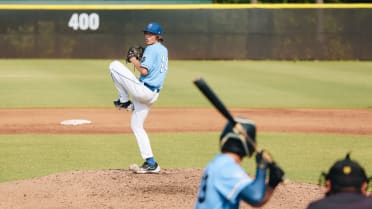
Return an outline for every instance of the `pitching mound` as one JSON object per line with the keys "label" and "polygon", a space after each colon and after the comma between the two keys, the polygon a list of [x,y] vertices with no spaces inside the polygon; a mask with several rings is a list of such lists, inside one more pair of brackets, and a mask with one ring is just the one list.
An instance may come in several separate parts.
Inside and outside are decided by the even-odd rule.
{"label": "pitching mound", "polygon": [[[0,208],[25,209],[38,209],[42,208],[55,209],[140,209],[148,208],[169,209],[180,209],[193,208],[195,201],[199,183],[202,173],[202,169],[165,169],[159,174],[135,174],[127,170],[109,170],[87,171],[77,171],[51,175],[34,179],[22,181],[4,183],[0,184]],[[269,203],[261,208],[274,209],[285,209],[305,208],[309,202],[321,197],[323,192],[321,188],[315,185],[290,182],[283,186],[279,186],[275,194]],[[242,208],[251,208],[245,203]]]}

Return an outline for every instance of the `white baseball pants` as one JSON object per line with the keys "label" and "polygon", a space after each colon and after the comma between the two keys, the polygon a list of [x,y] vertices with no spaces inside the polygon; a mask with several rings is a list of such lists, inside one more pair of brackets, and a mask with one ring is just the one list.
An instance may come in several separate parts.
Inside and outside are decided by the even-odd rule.
{"label": "white baseball pants", "polygon": [[152,104],[158,99],[159,93],[152,91],[136,78],[134,74],[124,65],[120,61],[114,60],[110,65],[110,72],[115,86],[118,92],[119,96],[121,102],[125,102],[129,100],[131,95],[134,108],[131,118],[131,128],[136,138],[139,148],[141,156],[144,160],[148,158],[153,157],[153,154],[149,138],[144,128],[144,123],[146,119]]}

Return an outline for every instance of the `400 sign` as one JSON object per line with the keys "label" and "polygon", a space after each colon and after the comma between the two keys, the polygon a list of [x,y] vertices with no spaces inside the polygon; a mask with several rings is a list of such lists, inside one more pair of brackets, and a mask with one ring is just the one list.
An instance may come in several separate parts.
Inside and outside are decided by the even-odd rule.
{"label": "400 sign", "polygon": [[81,31],[90,30],[97,30],[99,29],[100,21],[99,15],[96,13],[89,13],[91,14],[83,13],[73,13],[68,22],[68,27],[69,27],[76,31],[77,30],[83,30]]}

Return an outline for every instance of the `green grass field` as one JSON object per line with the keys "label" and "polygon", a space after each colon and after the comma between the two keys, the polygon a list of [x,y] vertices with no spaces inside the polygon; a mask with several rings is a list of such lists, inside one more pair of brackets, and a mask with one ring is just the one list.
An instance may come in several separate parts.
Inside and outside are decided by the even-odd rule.
{"label": "green grass field", "polygon": [[[202,76],[215,90],[228,107],[251,107],[256,108],[271,107],[288,108],[297,107],[320,108],[372,108],[372,98],[370,94],[372,90],[372,62],[296,62],[274,61],[169,61],[169,72],[159,99],[156,105],[160,107],[211,107],[192,82],[195,78]],[[0,108],[45,107],[111,107],[111,101],[117,96],[110,77],[108,67],[110,60],[34,60],[0,59]]]}
{"label": "green grass field", "polygon": [[[191,82],[197,77],[203,76],[228,107],[261,108],[371,108],[372,104],[372,62],[298,62],[276,61],[171,61],[167,79],[158,101],[154,107],[212,107]],[[0,59],[0,108],[26,108],[111,107],[116,94],[108,70],[109,60],[38,60]],[[24,179],[72,170],[126,168],[131,163],[141,161],[133,135],[25,135],[21,135],[0,135],[0,182]],[[372,136],[265,133],[258,133],[258,143],[272,152],[275,158],[286,171],[288,179],[316,183],[321,171],[326,171],[335,160],[343,157],[348,151],[352,151],[352,157],[365,166],[368,174],[372,174],[372,166],[370,162],[372,155]],[[154,134],[150,133],[154,151],[163,168],[186,167],[202,168],[218,151],[217,140],[219,133],[190,133],[184,134],[174,133]],[[248,171],[253,171],[253,158],[244,164]]]}
{"label": "green grass field", "polygon": [[[42,176],[63,171],[97,169],[127,169],[131,163],[142,163],[135,140],[131,134],[121,134],[119,135],[0,135],[0,182]],[[327,171],[331,164],[337,159],[343,158],[348,151],[352,151],[352,157],[356,159],[371,173],[372,169],[371,164],[372,136],[356,136],[334,135],[261,133],[257,136],[259,145],[269,150],[284,169],[288,179],[298,181],[316,183],[321,171]],[[218,133],[188,133],[182,134],[170,133],[151,134],[152,146],[157,159],[163,168],[203,168],[213,156],[218,153]],[[245,159],[243,165],[250,173],[254,174],[254,158]]]}

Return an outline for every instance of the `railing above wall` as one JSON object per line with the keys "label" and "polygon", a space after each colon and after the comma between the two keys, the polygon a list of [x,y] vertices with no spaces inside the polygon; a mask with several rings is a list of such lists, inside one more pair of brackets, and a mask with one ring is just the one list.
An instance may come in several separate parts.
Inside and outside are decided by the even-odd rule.
{"label": "railing above wall", "polygon": [[139,10],[144,9],[149,10],[156,9],[154,10],[163,9],[187,10],[200,9],[253,9],[257,8],[258,9],[372,9],[372,3],[335,4],[305,4],[301,3],[293,4],[286,3],[274,4],[209,4],[209,1],[195,1],[201,4],[196,3],[192,0],[176,1],[171,4],[148,4],[141,1],[136,1],[125,3],[119,3],[116,1],[87,1],[77,1],[73,4],[66,2],[55,2],[55,4],[38,2],[41,4],[36,4],[35,1],[30,0],[29,4],[25,3],[19,4],[12,1],[4,1],[0,0],[0,10],[32,10],[36,9],[49,10],[93,9],[96,10]]}

